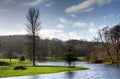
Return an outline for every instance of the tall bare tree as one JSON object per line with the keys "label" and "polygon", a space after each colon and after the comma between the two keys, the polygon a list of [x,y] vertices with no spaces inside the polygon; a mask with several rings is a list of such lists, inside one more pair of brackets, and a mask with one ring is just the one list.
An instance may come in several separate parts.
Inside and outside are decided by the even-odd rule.
{"label": "tall bare tree", "polygon": [[37,8],[29,8],[27,15],[26,15],[28,22],[26,25],[27,26],[27,30],[31,39],[32,39],[32,50],[33,60],[32,58],[33,62],[33,66],[35,66],[35,60],[36,50],[35,52],[36,46],[36,37],[38,33],[38,31],[39,31],[41,27],[40,26],[41,23],[39,21],[39,9]]}
{"label": "tall bare tree", "polygon": [[101,29],[100,29],[98,33],[98,36],[99,40],[103,46],[105,51],[106,51],[107,55],[108,56],[110,61],[111,61],[112,64],[113,62],[113,61],[111,53],[111,43],[110,32],[109,27],[105,27]]}
{"label": "tall bare tree", "polygon": [[111,39],[113,46],[113,48],[116,54],[117,61],[119,61],[120,59],[119,55],[120,56],[119,52],[120,54],[120,24],[119,24],[117,25],[116,25],[112,28],[110,29],[111,35]]}

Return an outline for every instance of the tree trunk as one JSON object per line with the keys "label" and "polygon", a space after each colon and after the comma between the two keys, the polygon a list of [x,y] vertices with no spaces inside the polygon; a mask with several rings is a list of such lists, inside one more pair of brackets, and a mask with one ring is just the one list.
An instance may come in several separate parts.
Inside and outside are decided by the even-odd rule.
{"label": "tree trunk", "polygon": [[33,66],[35,66],[35,32],[33,32]]}

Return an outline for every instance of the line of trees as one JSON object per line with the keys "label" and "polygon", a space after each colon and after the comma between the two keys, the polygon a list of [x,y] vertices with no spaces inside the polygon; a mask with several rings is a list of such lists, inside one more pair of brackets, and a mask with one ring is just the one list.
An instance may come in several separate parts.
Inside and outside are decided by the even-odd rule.
{"label": "line of trees", "polygon": [[[38,37],[36,37],[36,59],[38,60],[42,60],[46,59],[43,57],[49,57],[47,56],[54,57],[58,57],[62,56],[65,51],[66,51],[66,47],[68,43],[70,43],[72,47],[72,50],[76,57],[77,56],[85,56],[85,55],[88,51],[88,49],[87,49],[92,42],[90,42],[83,40],[72,40],[64,41],[54,38],[50,40],[51,39],[41,39]],[[10,51],[14,52],[11,54],[15,56],[12,56],[12,58],[17,58],[23,55],[26,57],[24,58],[28,58],[32,60],[32,46],[31,44],[33,43],[29,42],[32,39],[29,39],[27,35],[15,35],[11,36],[0,36],[1,41],[0,44],[1,44],[0,51],[0,57],[9,58],[5,56],[7,55],[4,55],[6,52],[6,54],[9,52],[7,52],[8,50],[9,44],[12,50]],[[9,39],[13,38],[12,39],[12,40]]]}
{"label": "line of trees", "polygon": [[89,54],[90,56],[93,61],[102,60],[102,62],[108,62],[108,61],[112,63],[119,63],[120,61],[120,24],[118,24],[116,25],[112,27],[113,28],[105,27],[101,29],[99,29],[98,33],[98,37],[95,39],[97,39],[96,42],[99,42],[97,44],[92,47],[93,48],[95,49],[91,51],[93,53]]}

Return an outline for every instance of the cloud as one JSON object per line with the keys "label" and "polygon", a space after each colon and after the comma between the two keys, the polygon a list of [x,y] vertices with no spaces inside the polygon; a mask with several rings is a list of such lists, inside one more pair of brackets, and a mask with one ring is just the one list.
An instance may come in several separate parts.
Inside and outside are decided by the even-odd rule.
{"label": "cloud", "polygon": [[70,14],[70,17],[71,15],[74,19],[76,16],[75,14]]}
{"label": "cloud", "polygon": [[57,20],[61,23],[56,25],[57,27],[62,29],[66,27],[69,23],[69,20],[65,18],[61,17],[58,17]]}
{"label": "cloud", "polygon": [[111,14],[109,15],[103,16],[104,21],[105,20],[114,19],[117,17],[113,14]]}
{"label": "cloud", "polygon": [[67,24],[68,22],[68,20],[67,19],[62,17],[58,17],[57,19],[62,23]]}
{"label": "cloud", "polygon": [[58,24],[57,27],[62,29],[65,28],[65,25],[61,24]]}
{"label": "cloud", "polygon": [[89,32],[94,34],[97,33],[98,29],[99,28],[89,28],[88,32],[89,30]]}
{"label": "cloud", "polygon": [[42,4],[44,1],[47,1],[45,0],[35,0],[31,2],[27,2],[21,4],[23,5],[28,6],[34,6]]}
{"label": "cloud", "polygon": [[76,27],[83,28],[90,27],[94,27],[95,26],[93,22],[88,23],[84,22],[74,22],[74,26]]}
{"label": "cloud", "polygon": [[0,9],[0,12],[9,12],[11,10],[5,9]]}
{"label": "cloud", "polygon": [[[0,35],[26,35],[27,33],[26,28],[25,30],[25,25],[21,24],[17,24],[13,23],[15,24],[9,24],[8,22],[8,25],[4,25],[4,23],[0,22],[0,29],[1,27],[0,31]],[[13,28],[9,27],[11,26],[15,27]]]}
{"label": "cloud", "polygon": [[78,22],[70,20],[67,19],[62,17],[58,17],[57,20],[61,23],[56,25],[58,28],[62,28],[62,29],[68,26],[76,27],[81,28],[88,28],[89,29],[91,27],[95,27],[95,24],[92,22],[84,22],[78,21]]}
{"label": "cloud", "polygon": [[8,30],[10,31],[3,29],[1,29],[0,32],[1,35],[26,35],[28,33],[24,30],[18,30],[14,31]]}
{"label": "cloud", "polygon": [[14,0],[0,0],[0,2],[5,4],[9,3],[13,2],[12,3],[16,1]]}
{"label": "cloud", "polygon": [[93,10],[94,9],[96,8],[93,6],[102,6],[111,2],[113,1],[111,0],[87,0],[83,1],[83,2],[76,5],[73,5],[65,9],[65,12],[68,13],[73,13],[84,12],[88,12]]}
{"label": "cloud", "polygon": [[64,34],[64,31],[60,30],[50,29],[46,29],[44,30],[40,30],[40,34],[41,38],[45,39],[46,38],[52,39],[53,38],[58,38],[60,36],[58,35]]}
{"label": "cloud", "polygon": [[64,41],[71,39],[76,39],[80,40],[81,39],[85,39],[81,33],[73,32],[66,32],[62,30],[48,29],[44,29],[46,30],[41,30],[40,33],[40,37],[43,39],[47,39],[45,38],[49,39],[56,38],[60,39]]}
{"label": "cloud", "polygon": [[44,5],[47,7],[50,7],[56,3],[54,2],[52,2]]}
{"label": "cloud", "polygon": [[69,39],[75,39],[80,40],[81,39],[85,39],[82,35],[81,33],[73,32],[69,32],[68,35],[69,35]]}
{"label": "cloud", "polygon": [[72,24],[72,21],[62,17],[58,17],[57,20],[61,23],[57,24],[58,29],[59,28],[63,28],[62,29],[66,27],[71,24]]}
{"label": "cloud", "polygon": [[4,3],[14,2],[16,0],[3,0],[6,2]]}

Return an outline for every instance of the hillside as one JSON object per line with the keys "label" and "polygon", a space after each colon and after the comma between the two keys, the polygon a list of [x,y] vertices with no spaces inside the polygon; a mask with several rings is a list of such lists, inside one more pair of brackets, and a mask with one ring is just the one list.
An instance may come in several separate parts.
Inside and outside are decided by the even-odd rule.
{"label": "hillside", "polygon": [[[39,57],[46,56],[58,56],[62,55],[65,50],[66,46],[67,43],[68,45],[68,43],[72,45],[74,54],[77,56],[85,56],[87,52],[88,54],[89,50],[90,49],[88,49],[92,43],[93,42],[90,42],[82,40],[74,40],[62,41],[58,39],[55,38],[51,40],[47,39],[38,39],[37,42],[37,49],[36,47],[37,52],[37,56],[41,56]],[[29,57],[30,55],[31,49],[27,49],[29,45],[28,44],[27,36],[25,35],[14,35],[12,36],[0,36],[0,52],[1,57],[6,57],[5,55],[9,53],[7,53],[9,48],[10,49],[11,49],[13,53],[14,51],[15,56],[20,56],[27,53],[27,56],[29,51]]]}

